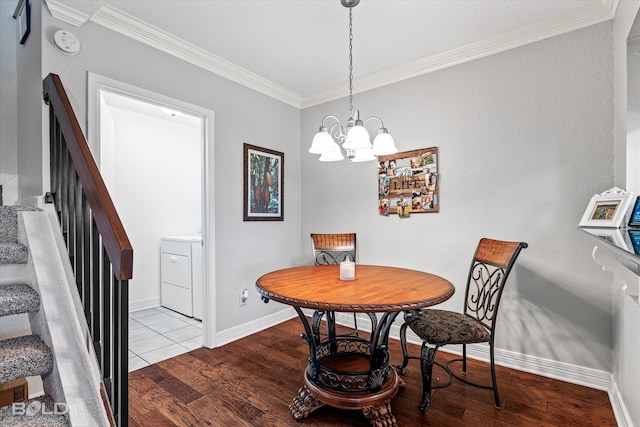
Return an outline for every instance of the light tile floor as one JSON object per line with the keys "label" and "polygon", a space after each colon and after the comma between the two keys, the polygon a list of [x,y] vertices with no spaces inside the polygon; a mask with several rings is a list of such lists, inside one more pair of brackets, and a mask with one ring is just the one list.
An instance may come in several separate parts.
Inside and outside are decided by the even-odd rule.
{"label": "light tile floor", "polygon": [[188,317],[163,307],[159,306],[129,313],[129,372],[187,352],[202,346],[202,326],[201,321]]}

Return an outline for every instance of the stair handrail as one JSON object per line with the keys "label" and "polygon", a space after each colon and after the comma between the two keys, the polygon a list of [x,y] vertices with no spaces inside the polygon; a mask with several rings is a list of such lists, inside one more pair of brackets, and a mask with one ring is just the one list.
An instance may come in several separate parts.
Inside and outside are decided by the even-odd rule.
{"label": "stair handrail", "polygon": [[65,139],[75,167],[84,190],[97,226],[102,237],[104,246],[110,261],[114,268],[114,275],[120,280],[127,280],[132,278],[133,261],[133,249],[117,212],[91,152],[60,78],[57,74],[50,73],[44,80],[44,100],[52,106]]}
{"label": "stair handrail", "polygon": [[86,322],[87,339],[91,341],[102,378],[101,394],[112,423],[118,426],[126,426],[128,422],[128,281],[132,278],[133,262],[133,249],[89,147],[59,76],[50,73],[43,81],[44,100],[49,106],[49,125],[51,193],[47,193],[46,202],[54,202],[75,280],[79,299]]}

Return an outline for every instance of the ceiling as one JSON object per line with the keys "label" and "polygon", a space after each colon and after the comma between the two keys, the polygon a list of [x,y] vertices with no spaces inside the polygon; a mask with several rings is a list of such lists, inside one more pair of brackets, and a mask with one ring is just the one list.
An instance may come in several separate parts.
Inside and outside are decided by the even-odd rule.
{"label": "ceiling", "polygon": [[[164,50],[244,84],[280,96],[286,102],[303,107],[344,96],[348,88],[348,9],[335,0],[45,0],[52,15],[75,25],[82,25],[89,20]],[[353,11],[353,53],[354,93],[449,66],[604,21],[613,18],[618,0],[363,0]]]}

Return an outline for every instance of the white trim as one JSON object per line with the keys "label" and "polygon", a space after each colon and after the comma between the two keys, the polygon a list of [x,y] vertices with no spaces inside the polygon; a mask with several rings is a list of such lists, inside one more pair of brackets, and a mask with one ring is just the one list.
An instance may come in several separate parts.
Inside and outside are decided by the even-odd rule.
{"label": "white trim", "polygon": [[298,316],[292,307],[288,307],[288,308],[261,318],[218,332],[217,337],[217,345],[221,346],[243,338],[269,328]]}
{"label": "white trim", "polygon": [[[495,361],[496,365],[502,366],[546,377],[605,391],[609,390],[611,374],[608,372],[524,354],[497,348],[495,348]],[[467,346],[467,357],[473,359],[489,362],[489,346],[478,344]],[[462,354],[462,347],[454,345],[443,347],[439,350],[455,354]],[[413,344],[421,345],[421,340],[408,329],[407,334],[407,341]],[[393,325],[390,336],[399,337],[399,326]]]}
{"label": "white trim", "polygon": [[624,400],[614,379],[612,374],[610,381],[611,385],[608,392],[610,400],[616,421],[619,427],[634,427],[633,421],[624,403]]}
{"label": "white trim", "polygon": [[202,224],[204,269],[203,274],[204,288],[203,333],[203,346],[213,349],[216,345],[216,303],[215,260],[211,259],[215,254],[215,207],[213,198],[214,162],[214,137],[215,133],[214,118],[214,111],[122,82],[89,72],[88,77],[88,103],[87,108],[88,126],[87,131],[90,141],[94,141],[98,146],[90,146],[97,163],[100,163],[99,151],[100,131],[99,127],[100,119],[100,92],[108,92],[136,99],[144,102],[171,107],[202,118],[203,128],[202,142],[203,164],[203,201]]}
{"label": "white trim", "polygon": [[89,15],[63,4],[56,0],[44,0],[45,3],[52,17],[72,25],[78,27],[86,23],[90,17]]}
{"label": "white trim", "polygon": [[[604,371],[519,353],[507,350],[495,348],[495,359],[496,365],[502,366],[546,377],[601,390],[608,391],[611,385],[611,373]],[[472,359],[489,362],[489,347],[485,344],[475,344],[467,346],[467,356]],[[353,318],[350,313],[336,313],[336,323],[348,327],[353,327]],[[360,330],[370,332],[370,323],[367,317],[360,315],[358,319],[358,326]],[[462,347],[457,345],[442,347],[439,351],[455,354],[462,354]],[[407,330],[407,342],[417,345],[421,345],[421,341],[411,330]],[[395,324],[390,328],[389,338],[398,340],[401,325]]]}
{"label": "white trim", "polygon": [[215,348],[217,344],[217,325],[216,321],[217,305],[216,262],[215,207],[214,186],[215,144],[215,128],[214,111],[207,110],[208,114],[204,116],[202,123],[203,156],[202,161],[203,180],[202,187],[202,235],[204,236],[202,250],[204,306],[202,312],[203,334],[203,345],[208,348]]}
{"label": "white trim", "polygon": [[161,305],[161,297],[155,297],[153,298],[149,298],[132,302],[134,301],[129,301],[129,313],[150,308],[157,307]]}
{"label": "white trim", "polygon": [[[617,8],[618,0],[600,0],[572,11],[530,23],[479,41],[444,52],[425,57],[394,67],[389,68],[354,79],[354,93],[364,92],[467,62],[562,34],[613,19]],[[302,97],[301,108],[311,107],[348,96],[348,91],[345,85],[340,84],[313,94]]]}
{"label": "white trim", "polygon": [[[538,375],[605,391],[609,389],[611,373],[604,371],[538,357],[501,349],[495,349],[496,364],[502,366]],[[489,351],[488,344],[482,347],[473,345],[467,347],[467,353],[469,357],[480,360],[489,361]],[[461,346],[458,351],[461,353]]]}
{"label": "white trim", "polygon": [[197,66],[295,107],[300,108],[300,96],[295,93],[260,76],[211,53],[146,22],[128,14],[123,11],[108,4],[104,4],[90,19],[93,22]]}
{"label": "white trim", "polygon": [[[392,67],[354,79],[354,93],[367,91],[511,49],[610,20],[614,17],[619,0],[594,0],[592,3],[565,13],[540,20],[464,46],[434,55],[424,57],[396,67]],[[346,85],[339,84],[313,94],[302,96],[256,74],[230,62],[108,4],[104,4],[90,19],[93,22],[185,61],[297,108],[306,108],[348,96]]]}

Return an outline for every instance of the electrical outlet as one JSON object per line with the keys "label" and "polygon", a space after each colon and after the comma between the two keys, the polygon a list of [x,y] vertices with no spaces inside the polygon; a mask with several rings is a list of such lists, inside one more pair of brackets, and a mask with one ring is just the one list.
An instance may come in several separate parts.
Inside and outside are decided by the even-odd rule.
{"label": "electrical outlet", "polygon": [[246,305],[247,300],[249,295],[248,289],[244,289],[240,292],[239,297],[239,305],[241,306]]}

